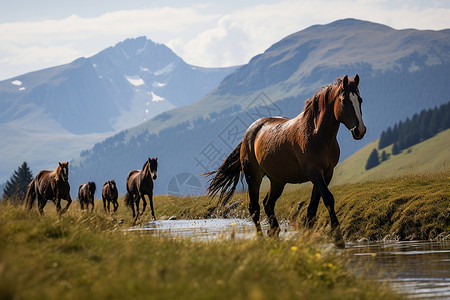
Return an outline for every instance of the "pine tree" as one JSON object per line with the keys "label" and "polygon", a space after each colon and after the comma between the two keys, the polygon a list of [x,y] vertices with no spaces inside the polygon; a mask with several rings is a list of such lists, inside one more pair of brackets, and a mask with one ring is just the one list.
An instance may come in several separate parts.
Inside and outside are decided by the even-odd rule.
{"label": "pine tree", "polygon": [[366,164],[365,169],[368,170],[374,167],[375,167],[380,164],[378,153],[378,151],[374,148],[369,157]]}
{"label": "pine tree", "polygon": [[29,168],[25,161],[13,174],[9,180],[6,183],[5,187],[3,191],[3,199],[11,201],[19,204],[22,203],[25,197],[29,183],[32,181],[33,177],[32,173]]}
{"label": "pine tree", "polygon": [[392,154],[395,155],[399,154],[400,152],[399,144],[397,143],[398,142],[394,143],[392,150]]}
{"label": "pine tree", "polygon": [[385,150],[384,149],[381,155],[381,162],[386,161],[388,158],[387,154]]}

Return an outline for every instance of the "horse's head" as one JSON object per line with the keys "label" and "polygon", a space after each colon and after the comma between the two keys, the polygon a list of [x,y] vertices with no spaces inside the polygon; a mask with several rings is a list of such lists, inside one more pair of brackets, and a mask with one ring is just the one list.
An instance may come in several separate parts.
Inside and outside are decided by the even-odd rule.
{"label": "horse's head", "polygon": [[158,165],[157,158],[148,158],[148,161],[150,169],[150,173],[153,180],[157,179],[157,169]]}
{"label": "horse's head", "polygon": [[61,176],[64,181],[68,181],[69,171],[68,164],[70,163],[66,162],[59,162],[57,173],[60,177]]}
{"label": "horse's head", "polygon": [[336,119],[343,124],[349,129],[352,134],[353,138],[357,140],[362,139],[366,132],[366,128],[363,121],[361,107],[362,99],[360,96],[358,87],[359,83],[359,76],[356,74],[353,80],[349,80],[347,75],[344,77],[339,87],[339,94],[338,96],[340,101],[335,101],[334,111]]}
{"label": "horse's head", "polygon": [[116,188],[116,184],[115,180],[112,180],[107,183],[109,183],[112,190],[115,190]]}
{"label": "horse's head", "polygon": [[88,182],[88,191],[89,189],[90,196],[94,197],[96,189],[96,187],[95,182]]}

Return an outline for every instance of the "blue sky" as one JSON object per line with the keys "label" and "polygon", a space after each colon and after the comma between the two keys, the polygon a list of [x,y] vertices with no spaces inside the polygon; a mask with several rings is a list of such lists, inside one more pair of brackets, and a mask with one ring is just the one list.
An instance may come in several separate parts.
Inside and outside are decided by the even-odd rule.
{"label": "blue sky", "polygon": [[315,24],[326,24],[339,19],[350,17],[384,24],[397,29],[411,28],[437,30],[450,28],[450,1],[366,0],[355,0],[333,1],[324,0],[246,1],[239,0],[223,1],[191,1],[91,0],[66,1],[42,0],[20,0],[8,1],[0,0],[0,80],[8,79],[24,73],[70,62],[77,58],[90,56],[125,39],[144,35],[156,42],[166,44],[190,64],[208,67],[237,65],[246,63],[253,56],[260,53],[287,35]]}

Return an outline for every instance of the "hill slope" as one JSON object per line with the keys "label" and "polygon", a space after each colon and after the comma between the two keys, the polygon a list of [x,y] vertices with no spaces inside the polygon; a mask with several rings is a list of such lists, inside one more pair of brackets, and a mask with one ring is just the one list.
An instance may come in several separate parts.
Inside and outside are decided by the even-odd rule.
{"label": "hill slope", "polygon": [[[302,111],[305,99],[311,97],[317,89],[333,81],[338,76],[359,74],[361,78],[360,89],[364,101],[362,110],[365,123],[368,129],[366,136],[362,141],[355,141],[343,126],[338,136],[341,147],[341,158],[345,158],[378,137],[385,128],[425,108],[433,107],[449,101],[450,87],[450,31],[396,30],[383,25],[352,19],[346,19],[323,25],[316,25],[286,37],[225,78],[217,88],[192,105],[166,112],[138,126],[111,137],[87,151],[73,163],[72,178],[76,184],[88,180],[103,182],[109,178],[115,178],[118,183],[119,191],[123,193],[126,175],[131,170],[140,168],[148,156],[158,156],[160,164],[156,193],[170,193],[170,182],[174,182],[178,175],[184,173],[195,175],[214,170],[240,141],[247,127],[259,117],[281,115],[293,118]],[[197,190],[201,184],[198,180],[194,186]]]}
{"label": "hill slope", "polygon": [[406,175],[414,175],[420,173],[436,173],[450,169],[450,152],[447,150],[450,149],[450,128],[429,139],[404,150],[399,155],[392,155],[392,145],[380,150],[379,153],[383,151],[390,155],[390,158],[379,165],[369,170],[365,170],[365,166],[371,151],[379,145],[377,140],[364,147],[342,162],[336,167],[333,180],[331,185],[336,185],[373,180]]}

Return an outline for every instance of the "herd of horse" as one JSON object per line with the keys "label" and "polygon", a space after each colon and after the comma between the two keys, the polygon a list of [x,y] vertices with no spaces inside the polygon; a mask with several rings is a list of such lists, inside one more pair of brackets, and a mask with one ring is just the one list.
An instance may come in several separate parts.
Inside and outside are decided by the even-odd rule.
{"label": "herd of horse", "polygon": [[[260,219],[259,191],[263,177],[268,177],[271,186],[263,201],[264,210],[268,218],[270,227],[268,235],[278,236],[280,229],[275,214],[275,203],[281,195],[286,184],[312,181],[313,188],[305,220],[305,225],[310,228],[314,225],[320,199],[321,197],[329,213],[333,238],[337,247],[346,247],[334,207],[334,198],[328,187],[333,175],[333,171],[339,160],[340,150],[337,140],[337,134],[341,123],[349,130],[355,140],[362,139],[366,132],[361,109],[362,99],[359,92],[359,75],[351,79],[346,76],[340,77],[330,84],[318,90],[311,98],[306,100],[304,110],[296,117],[291,119],[283,117],[265,117],[257,120],[247,129],[243,139],[229,155],[218,169],[202,175],[211,176],[207,190],[208,196],[213,197],[219,194],[219,205],[224,206],[233,195],[239,180],[245,177],[248,187],[250,215],[255,225],[258,234],[262,234]],[[25,205],[31,210],[35,198],[38,197],[38,208],[41,215],[48,198],[55,202],[58,214],[65,213],[72,202],[69,194],[70,188],[68,181],[68,162],[60,163],[55,171],[40,171],[29,185]],[[132,171],[127,175],[125,204],[131,208],[134,221],[144,212],[147,204],[144,195],[149,197],[153,220],[155,218],[153,203],[153,182],[156,178],[158,160],[148,158],[141,170]],[[95,183],[90,182],[79,187],[79,196],[81,208],[86,209],[94,203]],[[117,208],[117,189],[114,181],[107,181],[103,187],[102,196],[106,212],[106,202],[113,203],[115,212]],[[68,200],[67,205],[61,210],[60,199]],[[143,198],[143,210],[139,213],[139,201]]]}
{"label": "herd of horse", "polygon": [[[68,180],[69,169],[68,162],[60,162],[54,171],[44,170],[38,172],[28,187],[25,200],[25,207],[30,211],[37,197],[38,203],[38,208],[40,215],[45,214],[43,210],[48,200],[54,201],[58,215],[65,213],[68,209],[72,202],[70,194],[70,186]],[[133,213],[134,222],[145,210],[147,204],[144,196],[147,195],[149,198],[153,219],[155,219],[153,204],[153,181],[157,176],[157,158],[148,158],[141,170],[135,170],[130,172],[127,177],[127,192],[125,198],[125,204],[130,207]],[[118,192],[115,180],[109,180],[104,183],[102,190],[102,196],[104,211],[111,214],[110,205],[113,204],[113,212],[116,212],[118,208]],[[80,185],[78,191],[78,197],[81,210],[88,210],[91,205],[91,213],[94,209],[94,196],[96,189],[96,183],[91,181]],[[143,201],[143,209],[141,213],[139,211],[139,205],[141,197]],[[66,206],[61,209],[61,199],[68,201]]]}

